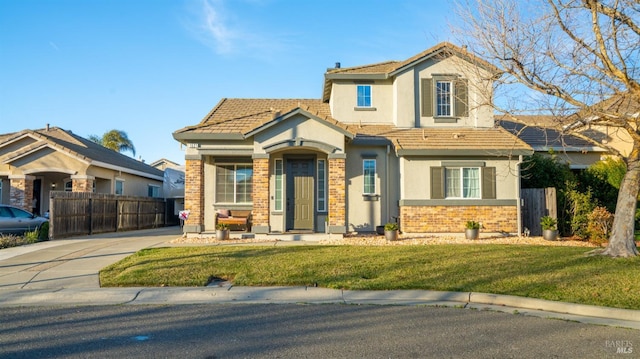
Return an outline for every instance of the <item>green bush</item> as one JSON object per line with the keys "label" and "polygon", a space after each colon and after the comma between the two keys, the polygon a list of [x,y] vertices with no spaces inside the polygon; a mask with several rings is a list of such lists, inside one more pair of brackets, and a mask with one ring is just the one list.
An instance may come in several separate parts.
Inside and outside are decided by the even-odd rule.
{"label": "green bush", "polygon": [[39,231],[38,239],[41,241],[45,241],[49,239],[49,222],[45,222],[40,226]]}
{"label": "green bush", "polygon": [[570,218],[570,223],[571,233],[575,236],[585,239],[589,237],[588,225],[589,223],[589,215],[597,205],[592,197],[591,191],[589,189],[585,194],[576,189],[575,184],[568,184],[565,194],[566,206],[567,213]]}
{"label": "green bush", "polygon": [[39,241],[39,230],[35,229],[37,230],[25,232],[23,236],[24,240],[29,244],[35,243]]}
{"label": "green bush", "polygon": [[19,237],[12,234],[0,234],[0,249],[15,247],[24,244],[23,241],[22,237]]}

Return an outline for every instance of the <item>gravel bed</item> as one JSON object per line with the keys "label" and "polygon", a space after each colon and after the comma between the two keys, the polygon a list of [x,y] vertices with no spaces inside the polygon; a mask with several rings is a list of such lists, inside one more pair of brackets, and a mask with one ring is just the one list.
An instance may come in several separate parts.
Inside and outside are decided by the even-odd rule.
{"label": "gravel bed", "polygon": [[[488,244],[536,245],[555,246],[565,246],[598,247],[598,246],[585,241],[581,241],[565,239],[554,241],[549,241],[545,240],[541,237],[520,237],[512,236],[490,237],[482,238],[474,240],[467,240],[462,236],[458,237],[454,236],[420,235],[400,235],[397,241],[386,241],[385,237],[380,235],[370,235],[352,234],[340,239],[323,239],[316,243],[323,245],[356,245],[379,246],[406,245],[463,244],[471,244],[475,245]],[[173,244],[195,244],[210,245],[233,244],[267,243],[286,242],[281,240],[248,238],[240,239],[218,240],[213,237],[181,237],[169,242]]]}

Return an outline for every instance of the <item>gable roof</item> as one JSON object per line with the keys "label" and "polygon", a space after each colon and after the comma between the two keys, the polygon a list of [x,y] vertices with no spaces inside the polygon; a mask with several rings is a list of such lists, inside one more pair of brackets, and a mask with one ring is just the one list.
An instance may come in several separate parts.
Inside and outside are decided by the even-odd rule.
{"label": "gable roof", "polygon": [[18,132],[0,135],[0,148],[27,137],[32,138],[37,141],[18,150],[7,154],[0,160],[5,163],[11,162],[15,159],[34,152],[46,147],[62,152],[94,166],[109,168],[147,177],[162,180],[163,172],[142,162],[115,151],[108,149],[73,133],[57,127],[48,128],[35,130],[25,130]]}
{"label": "gable roof", "polygon": [[487,70],[492,73],[498,73],[499,69],[495,66],[487,61],[477,57],[466,50],[466,48],[459,47],[448,42],[442,42],[430,48],[403,61],[390,61],[367,65],[353,67],[328,69],[325,75],[325,80],[323,88],[323,101],[328,102],[331,92],[332,80],[337,79],[361,79],[359,80],[387,79],[392,77],[401,72],[422,62],[437,56],[447,57],[456,56],[464,60]]}
{"label": "gable roof", "polygon": [[317,99],[250,99],[224,98],[207,114],[199,124],[182,128],[173,133],[173,137],[178,141],[204,139],[243,139],[257,129],[279,119],[299,109],[321,121],[326,121],[328,125],[336,126],[342,129],[347,127],[331,117],[329,105]]}

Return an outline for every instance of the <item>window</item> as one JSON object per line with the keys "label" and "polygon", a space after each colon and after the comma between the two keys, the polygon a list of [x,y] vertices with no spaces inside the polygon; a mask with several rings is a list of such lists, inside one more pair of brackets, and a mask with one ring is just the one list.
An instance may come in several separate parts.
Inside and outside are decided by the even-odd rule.
{"label": "window", "polygon": [[317,161],[317,177],[318,175],[317,184],[317,210],[320,212],[326,212],[327,208],[326,183],[327,183],[326,178],[326,161],[323,159]]}
{"label": "window", "polygon": [[275,162],[275,211],[282,211],[283,209],[283,159],[276,159]]}
{"label": "window", "polygon": [[468,164],[456,166],[455,164],[451,166],[435,167],[431,167],[431,199],[496,199],[496,167],[484,167],[484,164]]}
{"label": "window", "polygon": [[216,202],[223,203],[248,203],[252,202],[252,182],[253,170],[251,164],[230,164],[226,165],[218,165],[216,169]]}
{"label": "window", "polygon": [[445,168],[445,188],[446,198],[480,198],[480,168]]}
{"label": "window", "polygon": [[436,81],[436,116],[441,117],[450,117],[452,114],[452,83],[449,81]]}
{"label": "window", "polygon": [[67,192],[72,192],[73,189],[73,185],[72,181],[66,181],[64,184],[64,191]]}
{"label": "window", "polygon": [[422,114],[423,117],[434,117],[436,123],[441,122],[450,122],[455,123],[456,118],[468,116],[468,110],[467,79],[461,79],[454,75],[449,75],[445,76],[435,76],[432,78],[422,79],[421,84],[422,94],[421,92]]}
{"label": "window", "polygon": [[118,195],[123,195],[124,191],[124,182],[125,181],[116,179],[115,184],[115,194]]}
{"label": "window", "polygon": [[364,159],[363,162],[363,175],[364,181],[363,194],[375,194],[376,192],[375,182],[376,168],[376,159]]}
{"label": "window", "polygon": [[156,198],[160,197],[160,187],[155,185],[148,185],[148,197],[151,197]]}
{"label": "window", "polygon": [[372,106],[371,99],[371,85],[357,85],[357,107],[370,107]]}

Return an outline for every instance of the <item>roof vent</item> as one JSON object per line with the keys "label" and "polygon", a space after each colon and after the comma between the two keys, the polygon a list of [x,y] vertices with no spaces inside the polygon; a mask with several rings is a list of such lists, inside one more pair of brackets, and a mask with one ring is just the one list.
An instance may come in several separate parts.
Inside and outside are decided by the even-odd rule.
{"label": "roof vent", "polygon": [[50,126],[48,122],[46,125],[46,131],[48,132],[50,130]]}
{"label": "roof vent", "polygon": [[338,69],[342,68],[341,67],[341,63],[340,62],[336,62],[335,64],[335,68]]}

